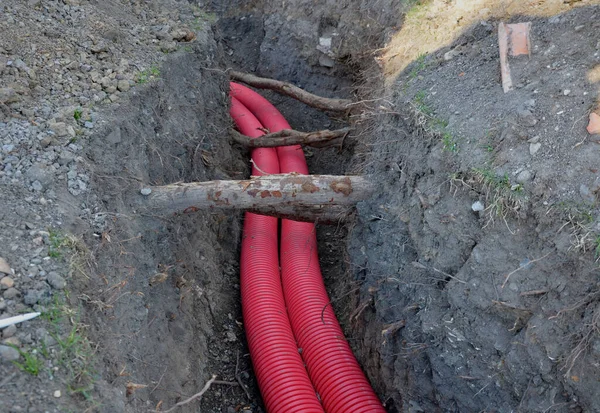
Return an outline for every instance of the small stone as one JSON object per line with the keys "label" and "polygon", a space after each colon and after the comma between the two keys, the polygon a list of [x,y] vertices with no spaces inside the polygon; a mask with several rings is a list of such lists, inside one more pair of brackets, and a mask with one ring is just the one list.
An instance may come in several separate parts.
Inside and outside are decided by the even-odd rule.
{"label": "small stone", "polygon": [[460,52],[455,49],[453,49],[445,53],[443,57],[445,61],[448,61],[452,59],[460,54]]}
{"label": "small stone", "polygon": [[2,336],[4,339],[9,338],[15,335],[17,331],[17,328],[15,324],[13,324],[3,329],[5,330],[2,331]]}
{"label": "small stone", "polygon": [[589,134],[600,134],[600,115],[599,115],[594,112],[591,112],[589,116],[589,123],[587,127],[587,130]]}
{"label": "small stone", "polygon": [[20,291],[15,288],[9,288],[4,292],[3,297],[6,299],[12,299],[20,295],[21,294]]}
{"label": "small stone", "polygon": [[172,41],[162,41],[160,44],[160,50],[164,53],[169,53],[173,52],[177,49],[177,45],[176,42]]}
{"label": "small stone", "polygon": [[65,288],[66,286],[66,280],[56,272],[52,271],[48,274],[47,279],[48,282],[53,288],[61,290]]}
{"label": "small stone", "polygon": [[6,345],[12,345],[17,347],[21,347],[21,341],[15,336],[4,339],[3,339],[2,343]]}
{"label": "small stone", "polygon": [[39,291],[35,290],[28,290],[25,295],[24,298],[24,303],[27,305],[32,305],[36,304],[39,300],[41,295]]}
{"label": "small stone", "polygon": [[12,274],[11,268],[10,267],[4,258],[0,257],[0,273],[11,274]]}
{"label": "small stone", "polygon": [[56,390],[55,392],[54,390],[53,396],[56,398],[60,398],[61,396],[61,392],[60,390]]}
{"label": "small stone", "polygon": [[475,212],[480,212],[485,210],[485,208],[484,204],[480,201],[477,201],[473,203],[471,209]]}
{"label": "small stone", "polygon": [[31,184],[34,191],[39,192],[43,190],[43,188],[42,184],[38,181],[36,180]]}
{"label": "small stone", "polygon": [[53,144],[53,139],[50,137],[48,136],[44,138],[40,141],[40,145],[44,148],[48,148],[47,147]]}
{"label": "small stone", "polygon": [[125,92],[129,90],[130,89],[130,85],[128,80],[119,80],[117,84],[117,89],[122,92]]}
{"label": "small stone", "polygon": [[518,174],[516,178],[516,182],[523,184],[530,181],[532,178],[532,173],[528,170],[523,170]]}
{"label": "small stone", "polygon": [[234,342],[238,339],[237,338],[235,333],[231,331],[227,331],[226,334],[226,341],[230,342]]}
{"label": "small stone", "polygon": [[104,52],[104,53],[108,51],[106,44],[95,44],[97,45],[93,45],[90,49],[91,52],[95,54],[99,54]]}
{"label": "small stone", "polygon": [[7,276],[4,276],[0,281],[0,285],[2,288],[3,289],[8,289],[13,287],[14,285],[14,281],[11,277]]}
{"label": "small stone", "polygon": [[536,125],[538,121],[536,119],[531,111],[527,109],[521,109],[517,111],[517,114],[521,124],[531,127]]}
{"label": "small stone", "polygon": [[13,103],[19,101],[19,98],[14,89],[10,88],[0,88],[0,103],[8,104]]}
{"label": "small stone", "polygon": [[335,61],[330,57],[324,54],[321,54],[319,57],[319,64],[324,67],[333,68],[335,65]]}
{"label": "small stone", "polygon": [[529,149],[530,155],[532,156],[536,154],[539,150],[541,147],[541,143],[537,142],[539,143],[531,143]]}
{"label": "small stone", "polygon": [[571,91],[570,89],[566,89],[564,90],[563,91],[563,95],[566,96],[570,95]]}
{"label": "small stone", "polygon": [[4,345],[0,345],[0,359],[3,361],[8,361],[10,362],[18,360],[20,358],[20,354],[18,350],[9,346]]}
{"label": "small stone", "polygon": [[141,189],[140,193],[145,196],[146,196],[150,195],[152,191],[151,188],[145,188]]}
{"label": "small stone", "polygon": [[50,122],[49,125],[50,129],[59,137],[67,136],[69,133],[66,123],[62,122]]}

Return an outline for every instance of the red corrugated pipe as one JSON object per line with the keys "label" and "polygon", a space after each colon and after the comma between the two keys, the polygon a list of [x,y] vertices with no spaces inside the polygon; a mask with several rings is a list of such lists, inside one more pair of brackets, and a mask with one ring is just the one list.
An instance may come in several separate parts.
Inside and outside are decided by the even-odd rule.
{"label": "red corrugated pipe", "polygon": [[[282,219],[280,251],[282,278],[285,301],[294,334],[300,348],[312,382],[318,392],[327,413],[348,413],[385,412],[381,403],[371,387],[355,358],[345,338],[333,311],[323,281],[319,264],[315,228],[314,224],[294,221]],[[273,105],[257,93],[239,84],[231,83],[231,94],[246,106],[271,133],[290,128],[286,120]],[[297,172],[307,174],[308,170],[301,146],[277,148],[281,173]]]}
{"label": "red corrugated pipe", "polygon": [[[286,309],[283,295],[278,258],[278,219],[246,212],[244,223],[240,262],[241,278],[241,295],[244,324],[252,361],[263,400],[269,413],[323,413],[323,409],[318,399],[303,362],[299,354]],[[230,113],[239,131],[243,134],[253,138],[263,135],[261,123],[237,99],[232,98]],[[252,150],[252,157],[254,164],[252,174],[257,175],[279,173],[279,165],[275,148],[260,148]]]}

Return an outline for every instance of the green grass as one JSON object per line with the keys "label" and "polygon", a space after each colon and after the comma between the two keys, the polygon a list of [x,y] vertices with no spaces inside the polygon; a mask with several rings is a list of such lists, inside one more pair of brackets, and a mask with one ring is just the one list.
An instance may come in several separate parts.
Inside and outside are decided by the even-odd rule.
{"label": "green grass", "polygon": [[59,259],[63,257],[64,250],[66,241],[66,237],[61,232],[57,230],[49,229],[49,247],[48,256],[52,258]]}
{"label": "green grass", "polygon": [[23,371],[34,376],[38,376],[40,372],[44,366],[44,361],[38,357],[35,350],[33,350],[30,352],[22,350],[16,346],[12,345],[8,345],[17,350],[23,359],[23,362],[17,361],[13,361],[13,364]]}
{"label": "green grass", "polygon": [[432,108],[425,102],[425,100],[427,96],[426,92],[422,90],[420,90],[415,94],[414,98],[414,102],[417,109],[418,110],[422,113],[428,116],[432,116],[433,112],[434,112]]}
{"label": "green grass", "polygon": [[426,59],[427,55],[428,54],[424,53],[418,56],[414,63],[412,70],[410,71],[408,76],[409,80],[416,78],[419,74],[421,72],[427,67]]}
{"label": "green grass", "polygon": [[156,79],[160,76],[160,70],[157,66],[153,66],[149,68],[138,73],[136,77],[136,83],[140,84],[144,84]]}
{"label": "green grass", "polygon": [[79,109],[75,109],[74,112],[73,116],[75,120],[79,122],[81,120],[83,113],[82,109],[78,108]]}
{"label": "green grass", "polygon": [[[42,313],[41,317],[49,323],[49,333],[56,342],[52,348],[59,364],[67,373],[67,386],[72,393],[80,394],[87,400],[92,400],[91,391],[94,386],[96,373],[93,367],[94,361],[94,349],[84,333],[83,326],[79,321],[78,312],[69,306],[64,299],[55,295],[53,300]],[[39,352],[46,358],[50,357],[51,351],[43,342]]]}
{"label": "green grass", "polygon": [[596,235],[596,236],[594,240],[595,249],[594,247],[595,256],[595,260],[598,260],[600,257],[600,235]]}
{"label": "green grass", "polygon": [[425,91],[421,90],[414,95],[413,103],[417,111],[421,113],[424,117],[424,125],[426,130],[434,135],[438,135],[441,139],[444,151],[450,152],[454,154],[459,153],[459,148],[458,139],[452,134],[448,128],[449,122],[445,119],[440,118],[434,115],[434,111],[432,107],[428,105],[426,101],[427,95]]}
{"label": "green grass", "polygon": [[494,217],[501,217],[506,223],[506,217],[510,214],[515,214],[524,207],[527,199],[521,184],[514,184],[510,181],[509,174],[497,175],[490,167],[487,166],[479,168],[472,168],[474,180],[481,185],[486,197],[486,210],[488,218],[488,222],[486,226],[494,221]]}
{"label": "green grass", "polygon": [[450,132],[446,131],[442,134],[442,139],[444,150],[449,152],[456,153],[458,152],[458,143],[454,137]]}

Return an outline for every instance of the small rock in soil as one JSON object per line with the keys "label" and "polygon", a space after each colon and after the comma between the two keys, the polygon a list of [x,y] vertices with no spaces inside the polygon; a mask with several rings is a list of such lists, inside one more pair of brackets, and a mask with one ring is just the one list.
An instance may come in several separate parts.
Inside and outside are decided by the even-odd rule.
{"label": "small rock in soil", "polygon": [[0,358],[4,361],[14,361],[18,360],[20,356],[19,351],[9,346],[4,345],[0,345]]}
{"label": "small rock in soil", "polygon": [[0,273],[11,274],[12,274],[10,266],[8,264],[5,259],[0,257]]}
{"label": "small rock in soil", "polygon": [[20,291],[15,288],[9,288],[4,292],[3,297],[6,299],[12,299],[20,295]]}
{"label": "small rock in soil", "polygon": [[528,182],[532,179],[532,173],[528,170],[523,170],[517,175],[516,180],[518,183],[522,184]]}
{"label": "small rock in soil", "polygon": [[41,295],[41,292],[36,290],[28,290],[25,295],[24,298],[24,303],[27,305],[32,305],[36,304],[39,300]]}
{"label": "small rock in soil", "polygon": [[529,149],[530,155],[535,155],[541,147],[541,143],[531,143]]}
{"label": "small rock in soil", "polygon": [[483,203],[479,201],[477,201],[472,204],[472,210],[476,212],[484,211],[485,208]]}
{"label": "small rock in soil", "polygon": [[4,329],[2,332],[2,336],[4,339],[9,338],[15,335],[17,331],[17,329],[16,325],[13,324],[5,328]]}
{"label": "small rock in soil", "polygon": [[48,283],[54,288],[60,290],[65,288],[66,287],[66,283],[65,279],[56,272],[53,271],[48,274],[47,279]]}
{"label": "small rock in soil", "polygon": [[537,124],[537,120],[529,109],[522,109],[517,112],[517,114],[521,124],[531,127],[536,125]]}
{"label": "small rock in soil", "polygon": [[0,281],[0,286],[4,289],[12,288],[14,285],[14,281],[11,277],[5,276]]}
{"label": "small rock in soil", "polygon": [[151,194],[152,190],[149,188],[145,188],[141,189],[140,193],[145,196],[147,196]]}

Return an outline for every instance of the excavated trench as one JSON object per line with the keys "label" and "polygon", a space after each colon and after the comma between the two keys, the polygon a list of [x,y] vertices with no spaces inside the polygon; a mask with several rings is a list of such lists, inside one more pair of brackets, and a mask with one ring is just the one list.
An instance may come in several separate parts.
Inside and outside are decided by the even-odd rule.
{"label": "excavated trench", "polygon": [[[90,141],[87,156],[93,169],[96,192],[85,201],[92,213],[91,224],[72,219],[92,253],[93,277],[80,280],[71,304],[81,303],[91,338],[101,349],[99,379],[95,385],[103,412],[165,410],[199,391],[213,374],[220,380],[199,401],[181,406],[180,412],[265,412],[249,358],[240,303],[239,264],[243,214],[193,210],[173,217],[135,209],[133,200],[146,185],[248,177],[250,173],[249,151],[229,141],[229,81],[225,67],[286,81],[322,96],[368,100],[381,97],[383,90],[372,52],[382,45],[408,3],[401,0],[323,1],[300,0],[287,2],[204,2],[198,15],[207,19],[206,10],[214,14],[213,25],[199,30],[194,45],[171,55],[161,69],[160,80],[132,91],[127,102],[101,116],[101,131]],[[554,224],[542,213],[511,223],[525,234],[515,238],[509,225],[490,226],[470,208],[476,198],[485,199],[484,191],[471,182],[467,189],[453,187],[447,176],[461,167],[453,157],[445,156],[441,137],[431,135],[406,100],[406,94],[419,91],[405,89],[384,100],[395,107],[378,112],[376,104],[350,121],[355,129],[340,149],[305,149],[310,173],[366,174],[381,187],[373,198],[359,204],[350,222],[316,226],[321,268],[331,303],[357,359],[388,412],[545,411],[583,411],[594,404],[593,385],[566,380],[557,363],[572,347],[568,338],[556,344],[556,337],[576,337],[581,321],[548,319],[579,297],[585,307],[597,297],[592,289],[596,266],[564,251],[533,267],[525,265],[528,275],[501,292],[492,278],[503,278],[517,259],[548,256],[537,234]],[[282,113],[294,129],[308,131],[348,126],[349,118],[331,116],[286,97],[260,90]],[[496,44],[486,25],[476,25],[454,44],[484,41]],[[552,300],[519,295],[520,291],[537,291],[548,282],[557,292]],[[511,300],[520,300],[520,306],[506,305]],[[575,283],[570,275],[585,274]],[[594,366],[583,366],[592,375]]]}
{"label": "excavated trench", "polygon": [[[215,24],[200,31],[193,49],[172,54],[161,69],[160,80],[136,91],[116,109],[104,113],[98,122],[100,132],[91,141],[87,153],[98,192],[88,200],[95,212],[90,229],[85,222],[73,221],[92,252],[94,277],[80,281],[75,291],[83,304],[84,319],[90,320],[89,334],[102,350],[100,378],[94,385],[100,396],[102,411],[144,411],[158,407],[164,409],[199,391],[213,373],[228,384],[217,385],[201,399],[201,412],[264,411],[248,354],[240,304],[239,264],[242,214],[198,211],[165,217],[146,211],[135,211],[133,199],[144,186],[181,182],[244,178],[250,174],[248,151],[230,142],[226,131],[233,126],[228,114],[228,79],[222,68],[230,67],[294,83],[308,91],[328,97],[355,97],[359,58],[349,52],[360,48],[357,42],[335,61],[318,48],[320,35],[336,40],[336,26],[350,23],[331,13],[343,5],[320,5],[320,11],[330,9],[330,17],[317,17],[317,9],[301,23],[283,10],[270,10],[267,4],[240,8],[214,9],[219,18]],[[347,225],[341,224],[332,226],[318,225],[317,234],[322,273],[336,312],[355,352],[362,346],[347,321],[358,300],[357,284],[349,270],[346,249]],[[336,119],[287,97],[261,91],[284,115],[295,130],[308,131],[346,126],[347,119]],[[310,173],[344,174],[352,169],[356,138],[348,137],[342,148],[305,150]],[[374,366],[379,362],[366,351],[358,351],[359,362]],[[377,391],[382,391],[377,368],[366,369]],[[197,404],[182,406],[180,411],[197,411]],[[295,30],[285,30],[290,21],[296,22]]]}

